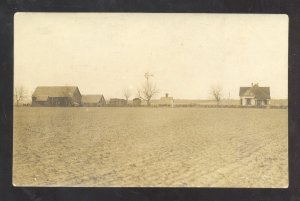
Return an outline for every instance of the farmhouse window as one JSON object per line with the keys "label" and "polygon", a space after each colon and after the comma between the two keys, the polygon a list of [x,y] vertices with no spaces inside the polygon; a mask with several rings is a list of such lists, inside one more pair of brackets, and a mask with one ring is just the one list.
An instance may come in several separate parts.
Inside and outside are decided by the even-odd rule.
{"label": "farmhouse window", "polygon": [[251,99],[249,98],[246,99],[247,102],[246,103],[247,105],[251,105]]}
{"label": "farmhouse window", "polygon": [[262,104],[262,100],[257,100],[257,106],[261,106]]}

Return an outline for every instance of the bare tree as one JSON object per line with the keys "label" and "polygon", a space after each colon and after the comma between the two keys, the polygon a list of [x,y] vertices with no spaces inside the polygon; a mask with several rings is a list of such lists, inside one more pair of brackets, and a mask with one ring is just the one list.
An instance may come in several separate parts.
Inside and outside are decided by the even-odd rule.
{"label": "bare tree", "polygon": [[127,103],[129,98],[130,98],[131,94],[131,92],[129,88],[127,88],[123,90],[123,94],[126,100]]}
{"label": "bare tree", "polygon": [[153,97],[154,96],[158,93],[158,90],[155,84],[150,81],[149,78],[154,75],[151,75],[149,72],[145,73],[145,77],[146,81],[145,82],[142,86],[141,89],[138,90],[138,95],[141,99],[146,101],[147,102],[147,106],[150,106],[150,101]]}
{"label": "bare tree", "polygon": [[27,93],[24,87],[22,86],[16,86],[14,89],[14,96],[16,103],[17,106],[19,106],[19,103],[23,101],[27,98]]}
{"label": "bare tree", "polygon": [[218,106],[220,101],[221,101],[222,95],[222,88],[219,86],[212,86],[210,92],[214,99],[216,100],[217,104]]}

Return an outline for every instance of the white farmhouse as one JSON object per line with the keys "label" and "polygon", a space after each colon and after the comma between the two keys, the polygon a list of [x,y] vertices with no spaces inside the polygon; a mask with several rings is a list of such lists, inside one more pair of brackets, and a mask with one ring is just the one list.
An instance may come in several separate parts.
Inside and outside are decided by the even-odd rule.
{"label": "white farmhouse", "polygon": [[258,106],[258,107],[262,106],[266,106],[270,104],[270,87],[262,87],[258,86],[258,83],[254,84],[251,84],[251,87],[240,87],[239,95],[240,97],[240,104],[243,106]]}
{"label": "white farmhouse", "polygon": [[173,107],[174,105],[174,101],[173,97],[169,97],[168,93],[166,93],[164,97],[161,97],[157,104],[159,105],[157,106],[162,106]]}

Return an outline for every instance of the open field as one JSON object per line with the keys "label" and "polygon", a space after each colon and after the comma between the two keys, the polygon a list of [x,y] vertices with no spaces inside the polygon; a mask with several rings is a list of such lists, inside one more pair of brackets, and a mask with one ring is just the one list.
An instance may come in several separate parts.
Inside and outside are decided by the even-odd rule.
{"label": "open field", "polygon": [[288,111],[284,109],[183,108],[41,108],[21,107],[14,110],[13,181],[15,185],[38,186],[149,186],[173,186],[183,187],[187,186],[214,187],[288,187]]}

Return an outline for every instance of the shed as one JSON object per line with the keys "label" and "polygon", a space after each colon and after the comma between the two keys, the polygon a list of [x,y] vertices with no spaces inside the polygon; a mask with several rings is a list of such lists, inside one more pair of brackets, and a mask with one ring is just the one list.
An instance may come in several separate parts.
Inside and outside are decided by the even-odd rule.
{"label": "shed", "polygon": [[112,106],[124,106],[128,103],[127,102],[125,99],[111,98],[109,102],[109,105]]}
{"label": "shed", "polygon": [[103,95],[83,95],[82,98],[81,103],[82,101],[82,106],[90,107],[94,107],[105,106],[106,104],[106,102]]}
{"label": "shed", "polygon": [[174,105],[174,101],[173,97],[169,97],[168,93],[166,93],[165,96],[160,98],[158,105],[161,106],[166,106],[173,107]]}
{"label": "shed", "polygon": [[141,106],[142,100],[139,98],[134,98],[133,101],[133,106]]}

